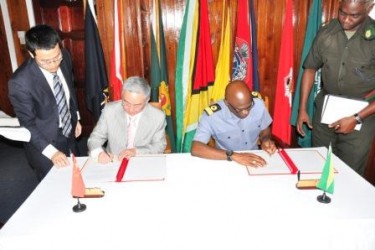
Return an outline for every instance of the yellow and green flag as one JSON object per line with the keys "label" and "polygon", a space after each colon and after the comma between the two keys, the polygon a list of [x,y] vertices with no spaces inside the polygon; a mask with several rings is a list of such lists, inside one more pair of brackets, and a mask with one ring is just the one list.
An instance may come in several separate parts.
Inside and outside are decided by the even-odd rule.
{"label": "yellow and green flag", "polygon": [[176,96],[176,125],[177,129],[176,138],[176,146],[178,152],[190,152],[192,142],[198,123],[199,118],[205,107],[209,106],[212,87],[214,80],[214,68],[208,16],[208,5],[207,0],[187,0],[181,31],[177,55],[176,78],[175,88]]}
{"label": "yellow and green flag", "polygon": [[318,183],[317,184],[317,188],[318,188],[328,193],[333,194],[334,190],[334,167],[332,161],[332,148],[330,144],[328,151],[325,163],[321,177]]}

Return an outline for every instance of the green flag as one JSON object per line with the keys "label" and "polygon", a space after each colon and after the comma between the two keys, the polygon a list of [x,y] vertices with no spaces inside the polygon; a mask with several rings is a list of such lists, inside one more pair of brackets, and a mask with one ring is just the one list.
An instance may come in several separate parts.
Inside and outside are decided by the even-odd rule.
{"label": "green flag", "polygon": [[166,131],[170,139],[170,143],[172,152],[176,152],[175,143],[175,139],[172,120],[171,115],[171,106],[168,85],[166,51],[164,38],[163,25],[161,17],[161,10],[159,0],[154,0],[153,16],[151,32],[151,98],[150,98],[152,102],[160,102],[162,108],[166,115],[166,119],[167,123]]}
{"label": "green flag", "polygon": [[[322,15],[321,0],[314,0],[311,7],[304,42],[301,58],[301,61],[297,81],[294,96],[292,108],[292,112],[290,122],[292,125],[296,126],[298,115],[301,88],[303,69],[302,65],[310,49],[314,39],[321,25]],[[320,69],[316,75],[314,84],[309,96],[308,101],[308,114],[311,120],[314,112],[314,107],[313,103],[316,95],[320,89]],[[311,147],[311,139],[312,135],[311,130],[304,123],[303,128],[305,133],[305,137],[298,136],[298,144],[303,147]]]}
{"label": "green flag", "polygon": [[320,179],[318,183],[317,184],[317,188],[318,188],[328,193],[333,194],[334,190],[334,169],[332,161],[332,148],[330,144],[328,151],[322,174]]}

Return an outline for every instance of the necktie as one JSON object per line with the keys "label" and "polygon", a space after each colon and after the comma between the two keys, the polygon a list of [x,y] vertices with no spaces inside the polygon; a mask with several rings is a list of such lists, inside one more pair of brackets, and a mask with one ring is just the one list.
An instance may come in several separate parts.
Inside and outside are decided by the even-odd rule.
{"label": "necktie", "polygon": [[59,77],[55,72],[54,74],[53,80],[55,99],[56,97],[56,102],[58,106],[59,115],[61,120],[62,125],[63,135],[68,138],[72,129],[71,121],[71,117],[70,113],[68,109],[67,103],[64,90]]}
{"label": "necktie", "polygon": [[136,130],[135,125],[135,118],[129,116],[129,121],[127,131],[128,132],[127,147],[129,149],[134,147],[134,143],[135,131]]}

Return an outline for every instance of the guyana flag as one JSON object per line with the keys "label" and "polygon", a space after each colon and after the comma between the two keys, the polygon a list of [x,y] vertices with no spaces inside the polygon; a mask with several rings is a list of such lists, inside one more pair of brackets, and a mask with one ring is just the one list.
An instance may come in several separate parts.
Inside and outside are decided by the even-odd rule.
{"label": "guyana flag", "polygon": [[151,44],[151,102],[160,102],[162,108],[166,115],[167,124],[166,131],[169,136],[172,152],[176,152],[175,139],[171,114],[171,105],[169,91],[168,86],[167,67],[166,52],[161,11],[160,4],[159,0],[154,0],[153,11],[152,15]]}
{"label": "guyana flag", "polygon": [[199,118],[205,107],[209,106],[212,87],[214,80],[214,68],[209,25],[207,0],[187,0],[181,31],[177,55],[176,81],[175,85],[176,89],[176,116],[177,138],[176,143],[178,152],[190,152],[192,140],[195,134]]}
{"label": "guyana flag", "polygon": [[332,148],[330,144],[328,151],[325,163],[321,177],[318,183],[317,184],[317,188],[318,188],[328,193],[333,194],[334,190],[334,167],[332,161]]}

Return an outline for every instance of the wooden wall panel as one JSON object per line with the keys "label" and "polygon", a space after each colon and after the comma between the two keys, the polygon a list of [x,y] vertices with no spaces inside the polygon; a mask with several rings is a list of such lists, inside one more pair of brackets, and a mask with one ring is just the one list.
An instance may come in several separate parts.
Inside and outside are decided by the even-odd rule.
{"label": "wooden wall panel", "polygon": [[[270,98],[270,110],[273,115],[274,99],[280,49],[282,25],[286,0],[254,0],[257,26],[257,33],[259,56],[260,88],[262,93]],[[122,11],[125,18],[123,34],[125,38],[125,44],[127,53],[126,64],[128,76],[135,75],[145,76],[148,80],[150,73],[150,17],[152,5],[152,0],[123,0],[124,4]],[[181,27],[185,8],[186,0],[161,0],[162,16],[164,26],[165,38],[168,56],[168,77],[170,88],[172,107],[174,107],[175,99],[175,79],[176,57]],[[83,22],[80,16],[80,10],[70,7],[68,24],[73,26],[70,32],[60,32],[64,39],[64,43],[73,53],[77,82],[77,91],[81,100],[80,105],[84,115],[83,121],[86,125],[92,123],[82,100],[84,100],[82,54],[83,46],[82,41],[83,33],[82,29]],[[107,65],[108,73],[113,43],[113,0],[96,0],[96,5],[98,25]],[[297,78],[298,71],[305,30],[310,6],[313,0],[293,0],[293,17],[295,46],[294,67],[294,78]],[[64,29],[60,23],[64,18],[56,12],[58,6],[62,5],[73,7],[82,5],[82,0],[78,0],[73,3],[68,3],[62,0],[33,0],[35,14],[37,23],[47,23],[59,30]],[[223,0],[207,0],[209,5],[209,14],[211,37],[214,61],[216,62],[220,46],[221,26]],[[327,22],[337,16],[339,0],[323,0],[323,22]],[[227,0],[232,14],[232,26],[234,35],[236,16],[237,0]],[[9,4],[16,6],[16,2],[23,2],[19,1],[8,0]],[[368,166],[375,166],[374,160]]]}
{"label": "wooden wall panel", "polygon": [[2,11],[1,10],[1,5],[0,7],[0,50],[2,55],[2,59],[0,61],[0,67],[2,71],[0,75],[0,110],[8,114],[9,115],[13,116],[15,115],[12,107],[9,100],[8,95],[8,81],[12,74],[12,70],[8,46],[4,24]]}

